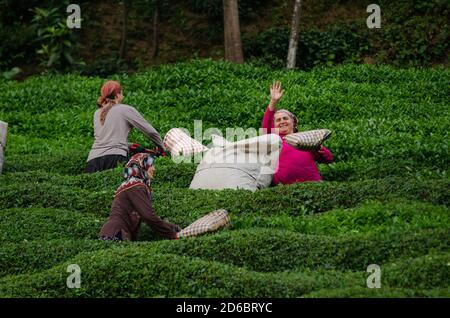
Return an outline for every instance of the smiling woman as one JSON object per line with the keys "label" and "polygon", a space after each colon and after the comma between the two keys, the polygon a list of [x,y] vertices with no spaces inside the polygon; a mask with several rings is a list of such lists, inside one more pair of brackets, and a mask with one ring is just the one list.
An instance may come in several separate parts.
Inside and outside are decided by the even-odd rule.
{"label": "smiling woman", "polygon": [[276,107],[284,92],[281,88],[281,83],[276,81],[270,87],[271,100],[265,112],[262,123],[262,128],[268,133],[274,133],[279,135],[283,141],[281,152],[275,174],[274,173],[273,184],[290,184],[299,182],[314,181],[321,181],[321,177],[315,162],[324,163],[331,163],[333,160],[333,155],[326,147],[322,146],[316,151],[305,151],[299,150],[288,144],[285,139],[286,135],[297,132],[298,119],[294,114],[284,109],[276,111]]}
{"label": "smiling woman", "polygon": [[275,130],[277,130],[278,134],[282,134],[285,135],[298,132],[297,123],[298,125],[298,120],[296,116],[287,110],[283,109],[282,109],[275,112],[274,119]]}

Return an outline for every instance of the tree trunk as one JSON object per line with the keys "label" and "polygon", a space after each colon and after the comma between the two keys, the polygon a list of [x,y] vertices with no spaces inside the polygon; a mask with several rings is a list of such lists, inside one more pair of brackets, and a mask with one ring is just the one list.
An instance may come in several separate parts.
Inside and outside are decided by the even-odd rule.
{"label": "tree trunk", "polygon": [[238,4],[238,0],[223,0],[224,18],[224,33],[225,59],[232,62],[239,63],[244,63],[244,59],[243,55],[241,39],[239,20]]}
{"label": "tree trunk", "polygon": [[152,59],[154,59],[157,57],[159,49],[159,23],[160,9],[160,5],[159,0],[155,0],[154,14],[153,19],[153,38],[152,55]]}
{"label": "tree trunk", "polygon": [[294,11],[292,19],[291,30],[289,45],[287,60],[287,67],[288,69],[292,69],[295,67],[296,63],[296,59],[298,43],[299,35],[300,10],[301,4],[301,0],[295,0],[294,7]]}
{"label": "tree trunk", "polygon": [[122,61],[125,58],[126,48],[127,33],[128,19],[129,10],[131,6],[131,0],[122,0],[122,5],[123,3],[122,10],[122,32],[120,48],[119,56]]}
{"label": "tree trunk", "polygon": [[1,174],[3,166],[4,160],[4,156],[6,144],[7,136],[7,130],[8,124],[4,122],[0,121],[0,174]]}

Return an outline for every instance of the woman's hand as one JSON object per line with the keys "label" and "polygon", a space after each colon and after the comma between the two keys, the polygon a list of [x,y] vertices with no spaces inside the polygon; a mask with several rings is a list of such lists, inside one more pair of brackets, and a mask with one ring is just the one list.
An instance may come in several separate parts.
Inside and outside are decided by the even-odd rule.
{"label": "woman's hand", "polygon": [[321,145],[317,151],[317,154],[322,155],[326,154],[325,153],[325,151],[324,146]]}
{"label": "woman's hand", "polygon": [[275,81],[270,87],[270,92],[271,98],[269,106],[270,110],[272,111],[276,110],[276,106],[281,98],[283,96],[284,92],[281,88],[281,84],[279,81]]}

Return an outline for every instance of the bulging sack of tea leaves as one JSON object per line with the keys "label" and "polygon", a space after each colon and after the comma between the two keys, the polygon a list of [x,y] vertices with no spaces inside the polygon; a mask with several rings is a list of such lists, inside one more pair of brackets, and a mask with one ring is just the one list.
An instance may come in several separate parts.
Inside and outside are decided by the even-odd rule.
{"label": "bulging sack of tea leaves", "polygon": [[216,231],[220,228],[228,226],[230,223],[230,218],[226,210],[220,209],[221,210],[216,210],[207,214],[194,222],[187,227],[178,232],[178,238],[188,237],[192,236],[196,236],[204,233]]}
{"label": "bulging sack of tea leaves", "polygon": [[313,130],[303,132],[299,132],[286,135],[285,140],[288,144],[300,150],[310,151],[314,151],[318,150],[324,141],[329,138],[331,134],[331,130],[325,129],[319,129]]}

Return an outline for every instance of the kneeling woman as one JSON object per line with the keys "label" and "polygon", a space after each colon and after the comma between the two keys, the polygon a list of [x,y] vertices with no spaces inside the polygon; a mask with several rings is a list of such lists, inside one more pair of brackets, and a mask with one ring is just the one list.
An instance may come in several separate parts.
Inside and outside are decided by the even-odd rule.
{"label": "kneeling woman", "polygon": [[155,158],[148,154],[138,153],[131,158],[125,166],[124,175],[126,181],[122,183],[116,191],[112,205],[110,216],[100,232],[100,238],[106,240],[136,240],[136,239],[142,220],[147,224],[158,234],[163,238],[172,239],[177,239],[177,234],[181,229],[179,226],[166,222],[156,215],[151,205],[152,199],[152,195],[150,183],[153,178],[155,169],[153,163]]}

